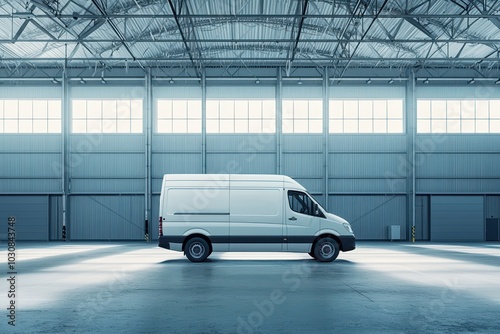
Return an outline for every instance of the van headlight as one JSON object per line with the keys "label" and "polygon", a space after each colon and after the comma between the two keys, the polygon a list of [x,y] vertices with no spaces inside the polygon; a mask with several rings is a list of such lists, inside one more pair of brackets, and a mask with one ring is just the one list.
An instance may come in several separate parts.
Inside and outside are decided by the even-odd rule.
{"label": "van headlight", "polygon": [[353,233],[353,231],[350,224],[348,223],[343,223],[343,225],[348,232]]}

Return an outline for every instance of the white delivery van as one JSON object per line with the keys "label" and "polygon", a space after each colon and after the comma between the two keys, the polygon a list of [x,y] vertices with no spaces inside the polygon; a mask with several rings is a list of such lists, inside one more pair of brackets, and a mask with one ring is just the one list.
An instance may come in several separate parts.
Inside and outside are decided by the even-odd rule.
{"label": "white delivery van", "polygon": [[328,262],[335,260],[341,250],[345,252],[355,249],[355,237],[350,225],[346,220],[325,211],[299,183],[287,176],[279,175],[202,174],[168,174],[164,176],[161,191],[159,213],[159,247],[184,252],[188,259],[194,262],[204,261],[212,252],[243,251],[258,251],[262,252],[281,251],[307,253],[319,261]]}

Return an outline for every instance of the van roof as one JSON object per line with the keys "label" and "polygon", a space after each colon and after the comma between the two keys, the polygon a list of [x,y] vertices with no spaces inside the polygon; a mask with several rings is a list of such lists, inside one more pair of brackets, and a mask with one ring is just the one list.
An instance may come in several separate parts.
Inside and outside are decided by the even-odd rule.
{"label": "van roof", "polygon": [[288,176],[284,175],[264,174],[164,174],[164,181],[211,181],[209,180],[218,181],[275,181],[282,182],[290,187],[299,189],[306,190],[305,188],[296,181]]}

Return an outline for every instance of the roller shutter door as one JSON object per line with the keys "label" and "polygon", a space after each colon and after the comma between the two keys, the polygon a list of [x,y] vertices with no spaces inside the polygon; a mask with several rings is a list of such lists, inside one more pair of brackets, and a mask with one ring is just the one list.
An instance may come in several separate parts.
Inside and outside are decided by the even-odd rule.
{"label": "roller shutter door", "polygon": [[9,216],[16,216],[16,241],[47,241],[49,229],[49,213],[48,196],[0,196],[0,218],[2,229],[0,232],[0,240],[6,240],[7,236],[7,221]]}
{"label": "roller shutter door", "polygon": [[483,196],[431,196],[431,241],[485,241],[484,230],[484,209]]}

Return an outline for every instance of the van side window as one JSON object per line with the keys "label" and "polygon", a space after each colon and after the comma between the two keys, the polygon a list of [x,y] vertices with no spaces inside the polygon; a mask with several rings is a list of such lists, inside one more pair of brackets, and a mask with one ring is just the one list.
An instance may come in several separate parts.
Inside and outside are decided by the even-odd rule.
{"label": "van side window", "polygon": [[314,207],[314,203],[310,197],[306,193],[295,191],[288,191],[288,199],[291,210],[300,213],[308,215],[315,216]]}

